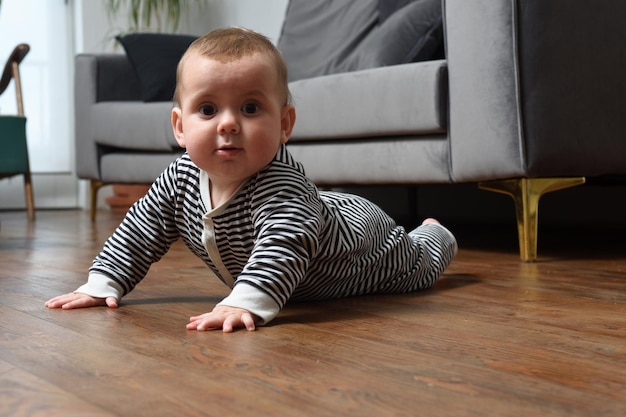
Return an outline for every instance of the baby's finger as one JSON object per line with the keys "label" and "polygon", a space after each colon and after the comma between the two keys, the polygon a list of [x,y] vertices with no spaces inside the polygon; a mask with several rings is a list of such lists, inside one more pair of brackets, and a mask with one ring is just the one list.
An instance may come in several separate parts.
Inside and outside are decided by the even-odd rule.
{"label": "baby's finger", "polygon": [[62,294],[64,295],[57,296],[49,300],[45,304],[45,306],[52,309],[57,308],[62,308],[66,309],[71,308],[77,308],[74,306],[80,306],[76,304],[76,300],[81,297],[74,293]]}
{"label": "baby's finger", "polygon": [[[191,323],[195,328],[195,330],[202,331],[217,329],[221,328],[222,322],[217,319],[211,316],[205,316],[207,317],[202,317],[195,321]],[[188,327],[189,329],[189,324]]]}
{"label": "baby's finger", "polygon": [[228,333],[233,332],[235,326],[233,325],[233,321],[238,321],[238,319],[232,315],[227,317],[224,321],[222,325],[222,330],[224,333]]}
{"label": "baby's finger", "polygon": [[244,313],[241,318],[242,321],[245,327],[248,331],[254,331],[255,329],[255,324],[254,319],[251,314],[247,313]]}
{"label": "baby's finger", "polygon": [[186,326],[186,329],[191,330],[196,330],[199,323],[200,322],[196,320],[192,320],[194,321],[190,321]]}
{"label": "baby's finger", "polygon": [[57,308],[61,306],[64,302],[65,301],[63,301],[66,296],[67,295],[63,295],[61,296],[57,296],[52,298],[45,303],[45,307],[50,308]]}
{"label": "baby's finger", "polygon": [[61,307],[63,309],[70,309],[92,307],[98,305],[104,305],[105,301],[104,299],[90,297],[82,294],[75,293],[71,295],[71,299],[64,303]]}

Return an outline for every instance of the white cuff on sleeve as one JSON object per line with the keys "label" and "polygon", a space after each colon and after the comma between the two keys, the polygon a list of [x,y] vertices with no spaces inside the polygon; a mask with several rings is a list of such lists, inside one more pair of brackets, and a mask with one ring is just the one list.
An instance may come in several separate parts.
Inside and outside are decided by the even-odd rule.
{"label": "white cuff on sleeve", "polygon": [[221,306],[226,306],[245,309],[262,319],[256,324],[264,325],[271,321],[280,311],[278,304],[268,295],[262,291],[250,285],[243,283],[238,283],[233,289],[229,295],[216,305]]}
{"label": "white cuff on sleeve", "polygon": [[119,301],[121,299],[123,292],[123,288],[114,281],[104,274],[94,273],[89,273],[88,282],[77,289],[75,292],[89,295],[93,297],[101,298],[114,297]]}

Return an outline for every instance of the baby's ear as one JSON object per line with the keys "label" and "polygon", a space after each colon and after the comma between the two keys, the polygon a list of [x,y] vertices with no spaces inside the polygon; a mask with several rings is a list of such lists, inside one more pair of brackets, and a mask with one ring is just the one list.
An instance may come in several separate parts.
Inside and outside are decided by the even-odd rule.
{"label": "baby's ear", "polygon": [[283,109],[281,121],[281,144],[286,143],[289,139],[292,133],[296,118],[296,114],[295,107],[291,104],[287,104]]}
{"label": "baby's ear", "polygon": [[185,143],[183,130],[182,117],[182,110],[179,106],[172,107],[171,118],[171,122],[173,130],[173,133],[178,144],[183,148],[185,148]]}

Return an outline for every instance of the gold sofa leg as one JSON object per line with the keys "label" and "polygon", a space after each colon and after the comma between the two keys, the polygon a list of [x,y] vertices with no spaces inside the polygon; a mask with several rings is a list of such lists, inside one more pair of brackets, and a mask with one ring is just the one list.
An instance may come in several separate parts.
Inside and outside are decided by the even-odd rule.
{"label": "gold sofa leg", "polygon": [[538,209],[539,200],[543,194],[550,192],[583,184],[585,181],[585,177],[576,177],[574,178],[523,178],[482,182],[477,185],[482,189],[507,194],[513,198],[515,206],[517,222],[520,253],[520,258],[524,261],[533,261],[537,259]]}
{"label": "gold sofa leg", "polygon": [[96,218],[97,206],[97,194],[100,188],[106,184],[98,180],[90,180],[90,212],[91,222],[95,222]]}

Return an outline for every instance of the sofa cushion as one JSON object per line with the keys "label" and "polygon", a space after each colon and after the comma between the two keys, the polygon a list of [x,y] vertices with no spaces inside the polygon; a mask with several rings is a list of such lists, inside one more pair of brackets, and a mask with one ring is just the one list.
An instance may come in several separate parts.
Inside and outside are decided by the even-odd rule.
{"label": "sofa cushion", "polygon": [[388,65],[395,65],[422,60],[430,59],[441,43],[443,30],[441,0],[363,0],[351,2],[327,0],[290,0],[278,46],[287,61],[290,81],[337,73]]}
{"label": "sofa cushion", "polygon": [[125,149],[153,151],[170,151],[179,147],[174,137],[171,125],[171,116],[172,102],[155,102],[149,103],[122,101],[115,102],[111,101],[96,103],[89,109],[92,113],[90,130],[92,129],[94,140],[99,145]]}
{"label": "sofa cushion", "polygon": [[379,24],[382,24],[386,20],[394,13],[398,10],[416,0],[379,0],[378,4]]}
{"label": "sofa cushion", "polygon": [[197,38],[196,36],[155,33],[134,33],[116,38],[122,45],[135,71],[140,83],[142,98],[145,102],[158,101],[171,101],[175,87],[176,69],[178,62],[190,44]]}
{"label": "sofa cushion", "polygon": [[443,26],[441,0],[416,0],[393,13],[379,26],[372,31],[345,60],[338,68],[338,71],[344,72],[406,63],[427,60],[431,58],[443,40]]}
{"label": "sofa cushion", "polygon": [[447,69],[445,60],[429,61],[330,75],[295,81],[289,84],[293,96],[297,115],[291,141],[344,139],[370,137],[383,137],[444,132],[446,128],[447,112]]}
{"label": "sofa cushion", "polygon": [[378,0],[341,1],[325,0],[291,0],[288,6],[280,38],[277,45],[287,62],[290,81],[318,76],[333,73],[378,23]]}

